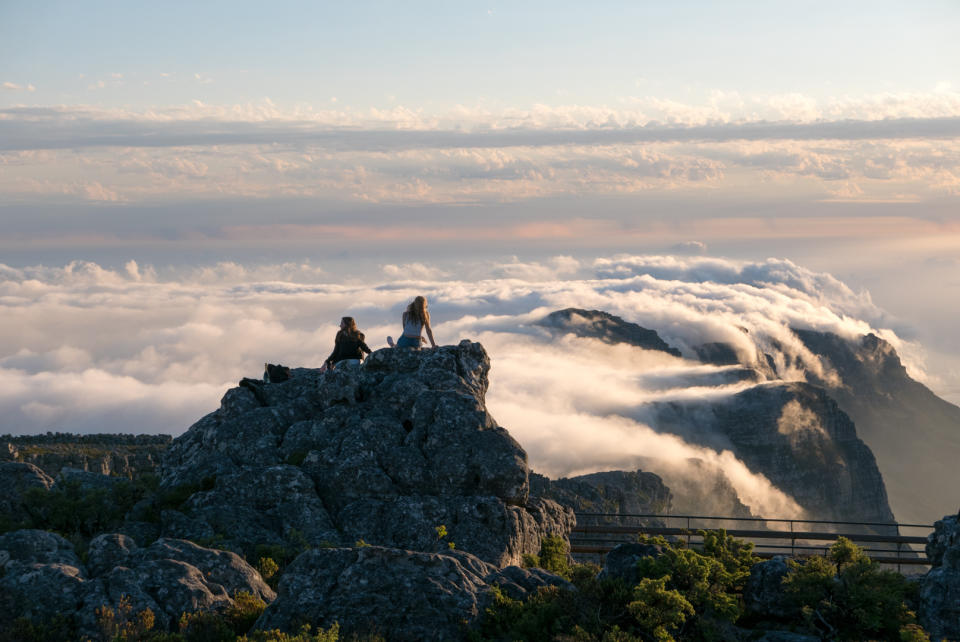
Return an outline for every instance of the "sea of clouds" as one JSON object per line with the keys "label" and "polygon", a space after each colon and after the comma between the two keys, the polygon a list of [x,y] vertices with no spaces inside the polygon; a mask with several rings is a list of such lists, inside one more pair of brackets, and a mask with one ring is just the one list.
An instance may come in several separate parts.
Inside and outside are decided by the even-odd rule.
{"label": "sea of clouds", "polygon": [[[693,457],[722,468],[744,502],[757,514],[796,515],[797,505],[762,476],[752,473],[721,443],[715,449],[694,445],[675,434],[660,434],[643,410],[651,402],[721,398],[743,390],[749,383],[725,383],[724,368],[704,365],[694,359],[693,346],[714,341],[730,343],[748,363],[759,351],[773,354],[783,365],[798,357],[822,378],[832,375],[789,331],[794,327],[831,331],[850,338],[874,331],[895,345],[915,377],[923,379],[919,347],[900,339],[866,292],[855,292],[828,274],[812,272],[786,260],[747,262],[705,257],[619,256],[588,260],[560,257],[533,263],[518,261],[443,270],[423,264],[382,265],[380,281],[332,283],[322,268],[308,263],[248,266],[225,262],[209,266],[158,269],[131,261],[121,270],[79,261],[60,267],[0,268],[0,433],[27,434],[55,430],[74,432],[180,433],[217,406],[222,394],[244,376],[260,377],[264,362],[317,368],[329,354],[341,315],[355,316],[373,349],[385,347],[387,334],[398,334],[400,312],[416,294],[430,299],[435,337],[444,345],[467,339],[483,342],[492,360],[487,408],[527,450],[532,468],[553,477],[614,469],[635,469],[641,457],[655,457],[679,465]],[[555,337],[536,323],[549,312],[569,307],[603,310],[655,331],[684,357],[569,336]],[[804,371],[786,371],[786,378],[804,379]]]}

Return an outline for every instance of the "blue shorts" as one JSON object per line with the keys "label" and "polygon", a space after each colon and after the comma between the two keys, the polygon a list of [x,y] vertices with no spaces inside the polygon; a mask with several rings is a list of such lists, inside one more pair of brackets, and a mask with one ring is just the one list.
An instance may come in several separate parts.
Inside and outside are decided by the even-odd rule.
{"label": "blue shorts", "polygon": [[401,335],[396,343],[396,347],[403,348],[420,348],[421,344],[421,340],[420,337],[409,337],[405,335]]}

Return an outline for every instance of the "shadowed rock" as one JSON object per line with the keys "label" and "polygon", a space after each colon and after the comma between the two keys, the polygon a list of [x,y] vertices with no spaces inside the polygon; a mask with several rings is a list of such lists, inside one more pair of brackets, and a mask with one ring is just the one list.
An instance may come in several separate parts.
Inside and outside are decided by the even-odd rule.
{"label": "shadowed rock", "polygon": [[581,337],[594,338],[610,344],[624,343],[650,350],[661,351],[677,357],[681,356],[680,350],[670,346],[660,338],[656,331],[645,328],[603,311],[569,308],[551,313],[537,324],[556,333],[571,333]]}
{"label": "shadowed rock", "polygon": [[520,562],[523,553],[538,553],[540,538],[548,534],[567,535],[573,524],[572,512],[547,499],[530,502],[526,453],[488,413],[484,404],[490,360],[481,345],[464,341],[460,345],[420,351],[389,349],[376,351],[360,367],[345,367],[324,374],[312,369],[296,368],[290,381],[267,385],[250,379],[225,394],[220,409],[201,419],[171,445],[163,460],[161,486],[169,489],[185,484],[213,486],[193,493],[179,509],[179,515],[163,513],[164,533],[210,533],[248,551],[258,544],[288,542],[293,532],[310,544],[336,543],[349,545],[362,538],[367,543],[426,551],[436,542],[436,526],[445,525],[451,542],[499,566]]}
{"label": "shadowed rock", "polygon": [[280,582],[277,598],[257,621],[255,628],[293,630],[303,621],[325,629],[337,621],[345,635],[379,634],[398,641],[463,640],[468,626],[480,616],[490,600],[489,589],[495,584],[515,599],[524,599],[542,586],[555,585],[569,587],[567,581],[544,571],[510,567],[500,570],[472,555],[463,552],[427,553],[377,547],[317,549],[302,553],[288,568]]}

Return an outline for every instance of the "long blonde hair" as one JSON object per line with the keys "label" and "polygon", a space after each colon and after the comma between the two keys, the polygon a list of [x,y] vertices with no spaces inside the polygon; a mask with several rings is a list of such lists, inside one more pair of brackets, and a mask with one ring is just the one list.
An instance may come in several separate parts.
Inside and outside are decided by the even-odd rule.
{"label": "long blonde hair", "polygon": [[411,319],[420,324],[426,325],[430,325],[430,316],[428,311],[426,298],[422,296],[417,296],[407,307],[406,311],[403,314],[404,321]]}

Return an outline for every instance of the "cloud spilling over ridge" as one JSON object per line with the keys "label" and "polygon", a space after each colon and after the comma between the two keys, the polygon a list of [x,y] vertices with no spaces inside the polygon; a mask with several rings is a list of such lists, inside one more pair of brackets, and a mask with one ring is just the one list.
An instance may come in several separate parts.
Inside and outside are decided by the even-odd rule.
{"label": "cloud spilling over ridge", "polygon": [[[820,376],[830,376],[789,330],[794,327],[824,330],[852,337],[874,330],[906,349],[866,293],[856,293],[829,275],[815,273],[787,261],[737,262],[707,257],[621,256],[585,261],[560,256],[539,264],[514,259],[503,264],[436,270],[423,263],[383,266],[384,283],[328,283],[323,267],[307,264],[247,266],[231,263],[176,269],[142,266],[132,261],[116,271],[88,262],[0,270],[0,432],[31,433],[48,430],[125,432],[156,431],[177,434],[215,406],[223,392],[243,376],[259,377],[264,361],[316,368],[329,353],[340,316],[356,316],[373,349],[383,347],[386,334],[397,334],[400,310],[418,293],[430,298],[437,341],[452,344],[466,337],[484,343],[493,360],[488,405],[492,413],[528,451],[532,468],[556,476],[635,466],[640,458],[656,456],[678,465],[693,457],[725,470],[744,502],[765,514],[797,514],[791,499],[743,466],[720,442],[713,449],[690,445],[676,435],[659,434],[643,413],[644,404],[661,401],[722,399],[753,385],[726,377],[727,369],[691,361],[696,346],[717,340],[733,344],[747,362],[760,351],[775,354],[782,364],[801,361]],[[550,312],[567,306],[603,310],[657,331],[664,340],[681,350],[684,358],[569,336],[553,337],[536,323]],[[807,372],[782,368],[785,377],[803,379]]]}

